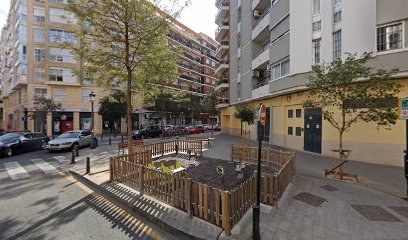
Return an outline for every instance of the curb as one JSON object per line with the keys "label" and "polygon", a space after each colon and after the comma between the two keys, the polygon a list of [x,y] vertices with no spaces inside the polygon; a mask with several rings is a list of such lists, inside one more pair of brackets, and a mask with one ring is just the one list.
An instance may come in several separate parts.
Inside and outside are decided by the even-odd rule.
{"label": "curb", "polygon": [[[176,235],[182,239],[190,239],[205,240],[209,239],[195,236],[191,234],[173,226],[162,219],[161,219],[154,215],[148,213],[142,209],[135,206],[119,198],[114,194],[108,191],[103,187],[102,187],[96,182],[91,179],[88,175],[82,175],[74,171],[69,170],[70,174],[77,180],[93,190],[97,194],[105,198],[117,206],[121,208],[129,214],[139,216],[164,229],[164,230]],[[175,209],[186,215],[188,214],[181,211],[181,210]],[[102,182],[98,183],[102,184]]]}

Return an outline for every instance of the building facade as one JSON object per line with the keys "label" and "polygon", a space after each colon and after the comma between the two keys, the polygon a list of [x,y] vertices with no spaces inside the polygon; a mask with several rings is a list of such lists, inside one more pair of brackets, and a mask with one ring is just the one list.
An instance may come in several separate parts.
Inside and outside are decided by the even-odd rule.
{"label": "building facade", "polygon": [[[74,32],[66,22],[76,22],[75,16],[70,12],[66,10],[68,0],[12,0],[6,26],[2,27],[0,48],[1,98],[3,102],[3,123],[1,128],[11,131],[28,129],[26,130],[45,132],[49,135],[56,134],[71,130],[86,129],[90,127],[91,119],[91,106],[89,94],[92,90],[96,95],[94,110],[98,111],[100,99],[109,94],[105,89],[97,87],[92,79],[82,80],[77,77],[75,73],[79,69],[80,65],[71,51],[63,47],[63,42],[76,43],[76,38]],[[180,23],[176,22],[171,28],[171,32],[168,36],[169,42],[180,49],[179,69],[180,77],[169,88],[180,90],[193,95],[203,96],[214,89],[217,79],[214,74],[217,62],[215,55],[218,43],[205,35],[196,33]],[[94,130],[98,134],[105,132],[110,132],[114,129],[126,132],[126,125],[124,120],[114,121],[104,119],[96,113]],[[62,110],[47,115],[38,110],[39,106],[33,100],[35,96],[44,96],[62,104]],[[150,117],[151,113],[140,106],[135,108],[135,118],[134,127],[156,123],[155,119]]]}
{"label": "building facade", "polygon": [[[388,1],[384,0],[306,0],[302,1],[286,0],[256,0],[248,1],[230,0],[230,6],[230,80],[230,95],[231,105],[248,102],[258,106],[261,102],[267,106],[267,123],[265,129],[265,141],[273,144],[330,156],[338,156],[331,150],[338,148],[338,135],[333,127],[323,119],[320,110],[303,109],[302,104],[308,94],[306,86],[313,65],[331,62],[335,58],[345,58],[346,53],[361,54],[365,52],[373,52],[375,57],[369,64],[375,68],[392,69],[398,67],[399,71],[393,78],[404,86],[398,98],[408,97],[408,2],[403,0]],[[388,165],[402,166],[405,146],[404,125],[400,119],[390,131],[378,130],[376,124],[356,124],[344,137],[345,148],[351,150],[350,159]],[[232,106],[222,110],[222,131],[235,135],[240,134],[240,122],[232,116],[236,109]],[[240,28],[240,34],[234,33]],[[253,130],[255,126],[248,127]]]}

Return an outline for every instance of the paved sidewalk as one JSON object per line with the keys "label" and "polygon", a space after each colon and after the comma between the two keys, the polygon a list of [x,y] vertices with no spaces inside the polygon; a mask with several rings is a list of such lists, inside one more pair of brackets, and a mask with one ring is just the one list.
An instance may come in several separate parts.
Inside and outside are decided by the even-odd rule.
{"label": "paved sidewalk", "polygon": [[[359,176],[362,184],[365,184],[373,188],[398,196],[406,196],[406,181],[404,175],[404,169],[401,167],[397,167],[378,165],[355,161],[350,161],[345,166],[345,172],[357,175]],[[338,162],[338,160],[333,158],[311,153],[288,149],[297,153],[296,160],[297,174],[315,177],[323,177],[324,173],[324,169],[329,169],[335,166]],[[204,151],[203,155],[207,157],[228,160],[230,160],[231,148],[231,144],[241,144],[241,137],[233,136],[222,134],[217,135],[212,143],[212,147],[208,150]],[[271,147],[281,149],[285,148],[263,144],[264,147]],[[257,141],[251,141],[251,146],[257,146]]]}

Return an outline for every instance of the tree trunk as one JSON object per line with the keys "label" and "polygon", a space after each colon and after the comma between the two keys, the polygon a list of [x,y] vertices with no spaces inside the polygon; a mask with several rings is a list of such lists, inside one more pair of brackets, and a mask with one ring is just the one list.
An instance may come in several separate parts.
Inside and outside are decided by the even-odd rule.
{"label": "tree trunk", "polygon": [[[339,155],[340,163],[342,163],[344,159],[343,158],[343,133],[344,132],[340,131],[339,138]],[[343,165],[341,165],[341,167],[339,169],[340,178],[342,181],[343,177]]]}
{"label": "tree trunk", "polygon": [[132,126],[132,93],[131,89],[132,85],[131,83],[132,79],[132,73],[129,67],[128,71],[127,88],[127,129],[128,129],[127,133],[128,149],[128,153],[130,156],[133,152],[131,141],[132,141],[132,130],[131,132]]}

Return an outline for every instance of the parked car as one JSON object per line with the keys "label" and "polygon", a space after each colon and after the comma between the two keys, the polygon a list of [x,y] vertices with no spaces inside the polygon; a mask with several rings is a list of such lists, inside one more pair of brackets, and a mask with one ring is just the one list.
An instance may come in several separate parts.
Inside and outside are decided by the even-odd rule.
{"label": "parked car", "polygon": [[218,125],[214,127],[214,131],[221,131],[221,125]]}
{"label": "parked car", "polygon": [[197,126],[196,126],[195,130],[195,134],[204,133],[205,133],[206,129],[204,126],[200,125],[199,125]]}
{"label": "parked car", "polygon": [[195,134],[195,127],[190,125],[188,125],[185,127],[187,134]]}
{"label": "parked car", "polygon": [[33,151],[42,149],[43,145],[49,141],[48,137],[42,133],[32,132],[21,132],[17,133],[7,133],[1,136],[0,137],[0,150],[3,155],[10,157],[14,155],[14,154]]}
{"label": "parked car", "polygon": [[78,149],[79,147],[90,146],[93,141],[96,146],[97,144],[97,139],[93,136],[91,131],[87,130],[83,130],[79,131],[72,131],[66,132],[57,137],[57,138],[50,141],[43,148],[49,151],[51,151],[73,149]]}
{"label": "parked car", "polygon": [[208,124],[202,124],[202,125],[207,131],[210,127],[210,125]]}
{"label": "parked car", "polygon": [[162,133],[162,128],[159,126],[148,126],[144,128],[139,130],[134,130],[132,133],[132,137],[134,140],[137,139],[150,138],[155,137],[159,137]]}
{"label": "parked car", "polygon": [[170,130],[174,128],[174,126],[172,125],[165,125],[164,128],[166,130]]}

